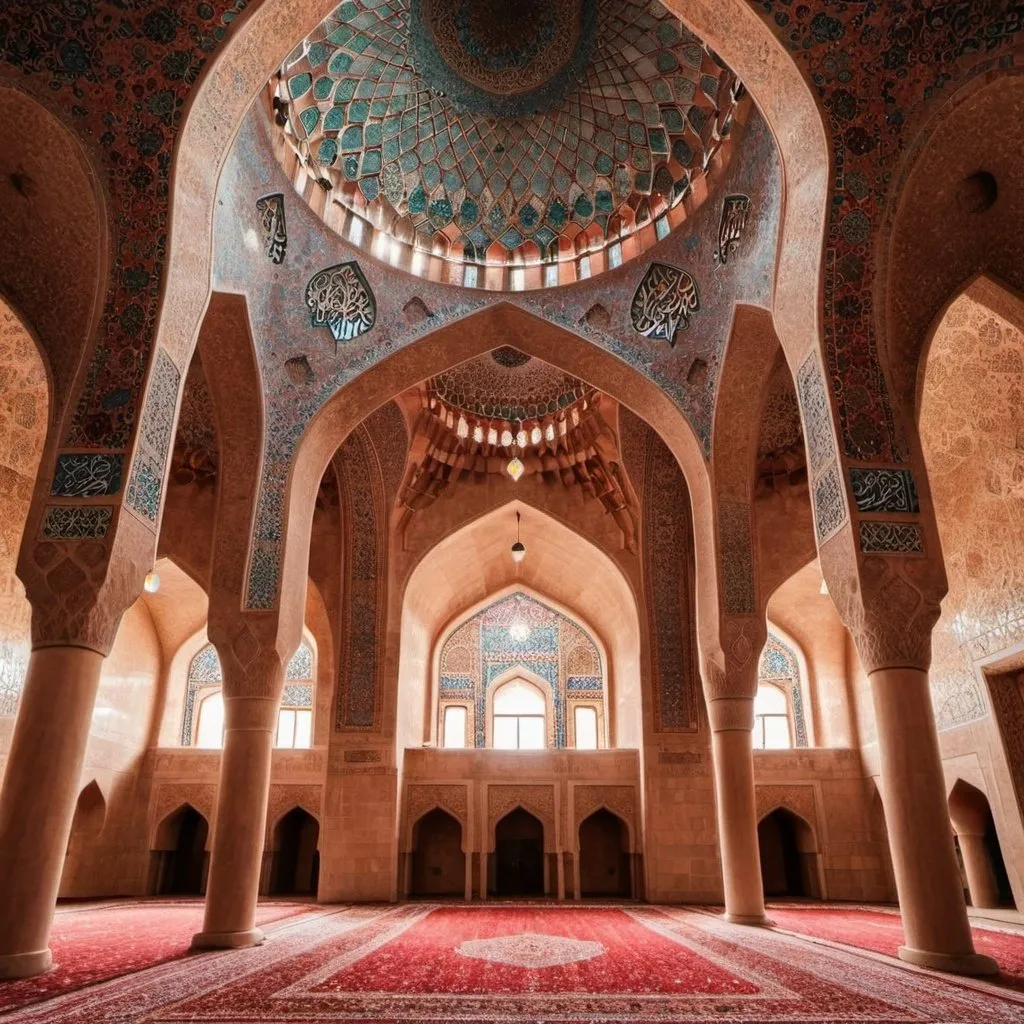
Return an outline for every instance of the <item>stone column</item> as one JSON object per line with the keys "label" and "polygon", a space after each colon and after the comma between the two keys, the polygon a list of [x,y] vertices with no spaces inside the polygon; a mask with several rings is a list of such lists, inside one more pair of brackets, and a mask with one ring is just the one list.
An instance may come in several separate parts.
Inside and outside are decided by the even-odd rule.
{"label": "stone column", "polygon": [[899,949],[900,958],[917,965],[962,974],[995,974],[999,970],[993,959],[975,953],[952,838],[938,742],[926,671],[916,667],[889,667],[869,672],[877,725],[883,801],[906,944]]}
{"label": "stone column", "polygon": [[70,645],[38,648],[32,652],[0,795],[0,979],[28,977],[46,971],[53,963],[48,943],[80,782],[81,773],[104,656],[94,650]]}
{"label": "stone column", "polygon": [[725,919],[733,923],[751,925],[766,925],[758,843],[752,745],[753,701],[751,697],[715,697],[708,700],[709,718],[711,723],[716,806],[725,898]]}
{"label": "stone column", "polygon": [[[221,766],[214,837],[207,891],[203,929],[193,937],[192,948],[235,948],[262,944],[264,934],[255,927],[260,871],[263,856],[272,756],[283,678],[282,662],[273,652],[259,673],[252,667],[239,679],[229,676],[229,657],[223,656],[226,730]],[[258,695],[237,695],[237,690],[247,691]]]}
{"label": "stone column", "polygon": [[966,874],[971,903],[975,907],[981,909],[999,907],[998,884],[988,851],[986,847],[984,834],[957,830],[957,836]]}

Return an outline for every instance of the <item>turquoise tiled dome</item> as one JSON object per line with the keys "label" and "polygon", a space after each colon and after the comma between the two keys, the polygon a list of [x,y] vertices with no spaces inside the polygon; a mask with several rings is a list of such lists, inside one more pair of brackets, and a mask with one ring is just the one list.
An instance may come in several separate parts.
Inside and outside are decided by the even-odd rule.
{"label": "turquoise tiled dome", "polygon": [[335,189],[335,199],[359,196],[357,205],[386,204],[427,248],[440,233],[469,259],[482,259],[497,241],[508,258],[532,241],[546,257],[560,236],[574,237],[584,230],[602,237],[644,220],[645,212],[678,202],[703,172],[728,125],[739,87],[733,75],[656,0],[348,0],[295,49],[279,72],[279,122],[310,173]]}

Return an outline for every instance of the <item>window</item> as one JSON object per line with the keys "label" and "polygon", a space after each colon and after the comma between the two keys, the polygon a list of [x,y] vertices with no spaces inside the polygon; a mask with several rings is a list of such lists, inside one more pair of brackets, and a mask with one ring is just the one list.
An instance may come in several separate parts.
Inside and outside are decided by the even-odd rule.
{"label": "window", "polygon": [[510,272],[510,280],[511,290],[516,291],[522,291],[525,287],[525,270],[522,268],[513,268]]}
{"label": "window", "polygon": [[224,705],[221,691],[217,690],[204,698],[200,704],[196,740],[196,747],[207,749],[218,749],[223,746],[224,730]]}
{"label": "window", "polygon": [[557,262],[551,262],[544,265],[544,287],[554,287],[558,285],[559,273],[559,268]]}
{"label": "window", "polygon": [[515,679],[504,684],[495,692],[493,708],[493,748],[510,750],[541,749],[546,748],[545,697],[537,687],[521,679]]}
{"label": "window", "polygon": [[669,233],[669,225],[667,216],[663,215],[656,220],[655,223],[656,236],[658,240],[665,238]]}
{"label": "window", "polygon": [[622,262],[622,247],[621,243],[617,242],[609,247],[609,268],[612,269],[618,268]]}
{"label": "window", "polygon": [[575,736],[575,745],[577,749],[598,750],[597,714],[596,708],[584,706],[575,708],[574,714]]}
{"label": "window", "polygon": [[303,749],[311,747],[312,712],[310,709],[294,708],[283,708],[279,711],[277,735],[275,746],[281,748],[291,748]]}
{"label": "window", "polygon": [[465,265],[464,272],[463,283],[466,288],[476,288],[478,279],[478,268],[473,265]]}
{"label": "window", "polygon": [[580,258],[578,265],[579,272],[578,276],[580,280],[590,279],[591,273],[591,265],[589,255],[586,255]]}
{"label": "window", "polygon": [[759,685],[754,704],[755,718],[753,744],[755,749],[786,749],[792,746],[791,740],[787,698],[781,689],[772,685]]}
{"label": "window", "polygon": [[444,715],[443,736],[442,740],[444,749],[461,749],[466,747],[466,731],[467,711],[464,706],[453,705],[445,708]]}

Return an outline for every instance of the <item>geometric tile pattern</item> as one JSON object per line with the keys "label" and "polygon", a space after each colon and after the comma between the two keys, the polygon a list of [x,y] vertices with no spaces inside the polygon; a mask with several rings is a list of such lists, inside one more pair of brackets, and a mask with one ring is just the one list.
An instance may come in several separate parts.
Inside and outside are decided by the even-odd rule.
{"label": "geometric tile pattern", "polygon": [[655,722],[657,731],[695,731],[699,725],[700,690],[697,654],[693,568],[694,564],[693,536],[689,497],[685,479],[676,459],[660,437],[646,425],[647,446],[643,469],[643,545],[645,592],[651,619],[651,661],[655,684]]}
{"label": "geometric tile pattern", "polygon": [[816,356],[812,352],[799,369],[797,377],[797,389],[805,426],[805,438],[812,474],[816,476],[835,455],[829,403]]}
{"label": "geometric tile pattern", "polygon": [[833,462],[817,479],[814,484],[814,496],[813,505],[818,543],[823,542],[833,535],[846,521],[846,512],[845,499],[837,465]]}
{"label": "geometric tile pattern", "polygon": [[504,259],[529,242],[546,254],[559,237],[594,230],[600,235],[649,220],[645,199],[674,204],[692,192],[694,181],[704,174],[735,101],[734,76],[672,15],[654,0],[586,0],[582,3],[530,0],[507,5],[399,0],[347,0],[285,59],[277,94],[277,112],[285,117],[284,134],[314,176],[332,183],[332,197],[343,204],[381,209],[380,224],[398,217],[411,224],[422,246],[429,248],[435,236],[459,243],[470,259],[480,259],[494,245]]}
{"label": "geometric tile pattern", "polygon": [[137,445],[136,455],[127,491],[126,502],[129,507],[145,519],[155,524],[159,514],[165,464],[169,455],[181,376],[180,371],[163,348],[158,351],[144,410]]}
{"label": "geometric tile pattern", "polygon": [[753,556],[750,529],[750,506],[743,502],[723,502],[719,506],[718,526],[719,538],[719,556],[722,564],[723,608],[727,614],[753,614],[755,606]]}
{"label": "geometric tile pattern", "polygon": [[[457,702],[470,708],[469,728],[477,748],[486,746],[487,693],[494,680],[512,668],[521,667],[548,681],[552,693],[554,722],[548,721],[547,745],[563,749],[567,744],[567,716],[571,714],[572,702],[583,700],[589,705],[604,704],[604,684],[600,653],[592,638],[580,624],[524,593],[513,593],[476,612],[448,636],[441,650],[440,661],[439,723],[443,721],[445,703]],[[511,627],[516,623],[530,628],[524,640],[512,636]]]}
{"label": "geometric tile pattern", "polygon": [[923,540],[920,527],[912,523],[873,521],[862,520],[859,525],[860,542],[861,550],[865,553],[887,553],[892,554],[923,553]]}

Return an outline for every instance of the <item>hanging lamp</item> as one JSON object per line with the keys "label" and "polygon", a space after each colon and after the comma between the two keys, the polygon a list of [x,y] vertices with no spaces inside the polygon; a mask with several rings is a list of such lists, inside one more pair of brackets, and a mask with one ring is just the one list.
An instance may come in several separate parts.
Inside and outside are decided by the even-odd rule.
{"label": "hanging lamp", "polygon": [[521,542],[520,535],[520,514],[517,510],[516,514],[517,524],[517,536],[516,540],[511,547],[511,554],[514,562],[521,563],[526,555],[526,546]]}

